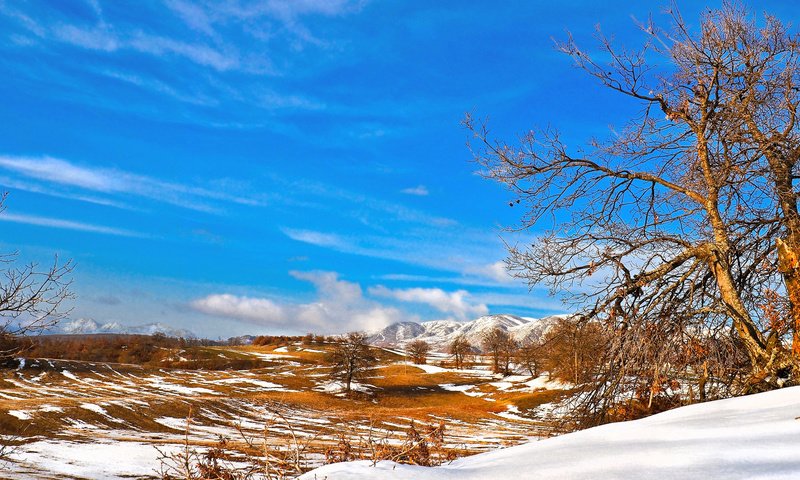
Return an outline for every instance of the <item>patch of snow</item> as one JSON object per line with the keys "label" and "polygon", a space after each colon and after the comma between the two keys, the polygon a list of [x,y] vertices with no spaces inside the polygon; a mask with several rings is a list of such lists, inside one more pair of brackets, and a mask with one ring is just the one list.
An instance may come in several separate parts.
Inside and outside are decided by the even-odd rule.
{"label": "patch of snow", "polygon": [[[105,442],[81,443],[65,441],[44,440],[26,444],[13,451],[10,456],[13,462],[22,466],[29,466],[37,470],[47,472],[54,478],[78,478],[90,480],[121,480],[133,478],[151,478],[158,463],[159,454],[151,444],[135,442]],[[166,452],[175,451],[176,447],[168,445],[161,448]]]}
{"label": "patch of snow", "polygon": [[784,480],[800,478],[800,459],[795,452],[800,440],[800,387],[792,387],[754,395],[687,406],[639,420],[605,425],[569,434],[456,460],[443,466],[430,468],[383,461],[372,467],[369,461],[331,464],[304,474],[301,479],[441,480],[446,479],[471,480],[501,478],[516,478],[576,480],[590,478],[615,479],[656,478],[663,480],[722,478],[729,480],[759,479]]}
{"label": "patch of snow", "polygon": [[514,405],[509,405],[504,412],[494,413],[494,415],[510,420],[516,421],[531,422],[536,420],[526,418],[521,416],[518,408]]}
{"label": "patch of snow", "polygon": [[228,378],[226,379],[222,379],[211,381],[208,383],[219,384],[238,384],[247,383],[258,386],[262,389],[269,390],[277,390],[286,391],[286,388],[279,384],[274,383],[255,379],[245,378]]}
{"label": "patch of snow", "polygon": [[31,420],[32,418],[29,411],[19,410],[12,410],[8,411],[9,416],[10,415],[17,418],[17,419],[25,421],[26,420]]}
{"label": "patch of snow", "polygon": [[562,382],[558,380],[551,380],[547,374],[543,374],[526,382],[524,384],[533,389],[537,389],[558,390],[573,388],[573,384]]}
{"label": "patch of snow", "polygon": [[425,364],[415,364],[411,365],[422,370],[426,373],[431,374],[447,372],[448,370],[444,368],[438,366]]}
{"label": "patch of snow", "polygon": [[220,393],[203,387],[188,387],[183,385],[179,385],[166,382],[160,377],[154,376],[148,377],[148,382],[154,387],[160,390],[185,395],[207,394],[220,395]]}
{"label": "patch of snow", "polygon": [[89,403],[84,403],[80,405],[80,408],[94,412],[104,416],[109,416],[106,410],[104,409],[100,406],[95,404]]}
{"label": "patch of snow", "polygon": [[37,411],[50,413],[55,412],[63,412],[63,408],[46,404],[39,407]]}

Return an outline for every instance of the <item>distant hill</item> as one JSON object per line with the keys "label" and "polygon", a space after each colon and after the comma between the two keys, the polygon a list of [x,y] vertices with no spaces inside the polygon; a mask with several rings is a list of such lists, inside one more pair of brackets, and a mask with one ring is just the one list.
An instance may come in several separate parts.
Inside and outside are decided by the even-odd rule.
{"label": "distant hill", "polygon": [[179,329],[160,323],[150,323],[134,326],[120,324],[116,322],[110,322],[101,324],[92,319],[86,318],[80,318],[74,320],[63,322],[55,329],[49,333],[74,334],[72,335],[105,333],[110,334],[129,334],[152,335],[156,333],[162,333],[170,337],[193,338],[197,338],[193,332],[185,329]]}
{"label": "distant hill", "polygon": [[505,314],[483,316],[468,322],[445,321],[415,322],[400,322],[392,324],[379,331],[370,334],[369,340],[372,344],[385,347],[403,347],[410,342],[418,339],[428,342],[434,350],[444,351],[454,338],[460,335],[464,336],[471,345],[479,347],[484,335],[495,328],[499,328],[509,333],[513,339],[522,342],[539,339],[556,320],[568,317],[570,315],[556,315],[540,318],[523,317]]}

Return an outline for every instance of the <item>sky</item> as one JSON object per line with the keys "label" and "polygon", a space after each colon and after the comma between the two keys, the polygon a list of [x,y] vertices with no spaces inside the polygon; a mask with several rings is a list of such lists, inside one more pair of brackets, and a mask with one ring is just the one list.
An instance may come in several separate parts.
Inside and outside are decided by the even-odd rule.
{"label": "sky", "polygon": [[[561,294],[511,278],[504,270],[505,243],[528,242],[541,231],[509,232],[523,212],[509,207],[510,193],[481,176],[467,146],[470,135],[460,124],[467,112],[487,121],[493,136],[509,141],[531,129],[557,126],[570,146],[606,135],[639,107],[600,88],[553,47],[570,32],[591,52],[596,25],[620,43],[637,47],[644,39],[635,22],[649,16],[665,25],[664,2],[583,1],[452,1],[288,0],[193,2],[182,0],[123,2],[106,0],[0,1],[0,188],[9,194],[0,217],[0,252],[18,251],[20,260],[48,263],[55,257],[75,261],[71,318],[134,325],[159,322],[215,339],[245,334],[335,333],[377,329],[396,321],[469,320],[485,314],[507,313],[536,317],[572,311]],[[790,23],[798,17],[792,1],[758,1],[758,6]],[[684,2],[678,4],[690,26],[696,26],[700,11],[719,2]]]}

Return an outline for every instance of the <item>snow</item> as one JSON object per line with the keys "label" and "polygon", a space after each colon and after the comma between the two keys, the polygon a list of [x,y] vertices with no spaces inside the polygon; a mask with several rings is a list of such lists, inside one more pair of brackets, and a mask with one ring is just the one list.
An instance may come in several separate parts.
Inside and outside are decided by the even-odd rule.
{"label": "snow", "polygon": [[[30,465],[38,470],[49,472],[53,478],[79,478],[95,480],[118,480],[134,478],[152,477],[158,465],[159,454],[152,445],[135,442],[105,442],[83,443],[47,440],[27,444],[12,452],[10,456],[13,461],[25,465]],[[177,447],[164,445],[165,450],[170,451]]]}
{"label": "snow", "polygon": [[23,421],[32,419],[30,412],[21,410],[9,410],[8,414],[18,419]]}
{"label": "snow", "polygon": [[321,467],[299,478],[308,479],[438,480],[443,479],[471,480],[500,478],[531,479],[584,479],[588,478],[621,479],[656,478],[663,480],[703,479],[714,478],[737,479],[800,479],[800,458],[796,455],[800,437],[800,386],[755,395],[688,406],[640,420],[606,425],[574,433],[457,460],[449,464],[432,468],[397,464],[385,461],[374,466],[368,461],[334,464]]}
{"label": "snow", "polygon": [[108,416],[108,415],[107,411],[100,406],[95,404],[89,403],[84,403],[79,406],[82,408],[104,416]]}
{"label": "snow", "polygon": [[[450,384],[440,384],[439,386],[443,389],[447,391],[460,392],[466,395],[474,397],[483,397],[487,394],[478,390],[472,390],[477,388],[477,386],[473,384],[460,385]],[[492,399],[485,399],[489,401],[495,401]]]}
{"label": "snow", "polygon": [[266,381],[248,378],[240,378],[230,378],[211,381],[210,383],[217,384],[237,384],[248,383],[259,387],[266,390],[273,390],[290,391],[282,386],[282,385]]}
{"label": "snow", "polygon": [[63,408],[47,404],[40,406],[37,411],[44,412],[63,412]]}
{"label": "snow", "polygon": [[[345,390],[345,385],[343,382],[335,381],[331,381],[319,385],[313,388],[313,390],[324,392],[326,393],[343,394]],[[368,393],[372,389],[368,386],[354,381],[351,384],[351,390],[357,392]]]}
{"label": "snow", "polygon": [[196,395],[201,394],[220,395],[220,393],[203,387],[189,387],[166,382],[160,377],[154,376],[150,376],[147,380],[152,386],[160,390],[183,395]]}
{"label": "snow", "polygon": [[[434,321],[419,323],[406,321],[394,323],[377,332],[372,332],[369,338],[371,343],[383,347],[390,347],[400,348],[417,339],[427,342],[434,350],[444,352],[456,337],[463,336],[472,346],[479,346],[485,334],[497,328],[501,329],[509,333],[515,341],[526,342],[539,339],[554,323],[560,319],[569,317],[569,315],[554,315],[540,319],[503,314],[499,315],[487,315],[468,322]],[[401,350],[400,354],[405,355]]]}
{"label": "snow", "polygon": [[438,366],[425,364],[414,364],[413,366],[422,370],[427,374],[431,374],[447,372],[448,370],[444,368]]}
{"label": "snow", "polygon": [[558,380],[551,380],[547,374],[545,374],[524,383],[528,386],[533,389],[561,390],[568,389],[573,387],[573,385],[569,383],[562,382]]}

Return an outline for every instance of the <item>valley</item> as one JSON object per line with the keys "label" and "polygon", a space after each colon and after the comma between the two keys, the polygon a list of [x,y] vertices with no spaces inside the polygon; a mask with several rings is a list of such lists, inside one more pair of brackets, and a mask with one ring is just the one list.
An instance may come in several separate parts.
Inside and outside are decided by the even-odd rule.
{"label": "valley", "polygon": [[346,442],[353,459],[364,458],[376,439],[385,444],[402,444],[413,423],[418,429],[441,424],[445,429],[439,454],[452,458],[522,443],[550,434],[552,428],[543,415],[569,386],[523,375],[494,376],[480,357],[458,371],[449,367],[447,355],[432,353],[427,365],[411,365],[399,349],[375,348],[379,365],[354,387],[355,394],[345,397],[339,384],[330,380],[330,368],[325,360],[330,344],[293,342],[285,345],[197,347],[204,355],[257,361],[257,367],[244,370],[195,370],[146,367],[140,365],[51,359],[26,359],[14,370],[5,371],[0,384],[0,429],[6,441],[3,469],[18,478],[41,479],[88,479],[159,478],[178,452],[202,453],[224,445],[225,461],[237,468],[252,464],[262,467],[267,457],[293,476],[323,464]]}

